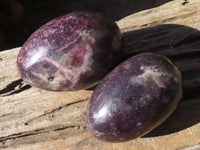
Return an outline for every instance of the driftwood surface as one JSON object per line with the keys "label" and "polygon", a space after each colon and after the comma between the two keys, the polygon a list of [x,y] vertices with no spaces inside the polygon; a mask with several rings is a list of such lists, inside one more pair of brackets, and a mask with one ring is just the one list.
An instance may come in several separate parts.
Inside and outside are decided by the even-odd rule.
{"label": "driftwood surface", "polygon": [[32,87],[21,81],[16,68],[16,58],[20,48],[11,49],[6,51],[0,52],[0,149],[36,150],[62,150],[66,149],[85,150],[170,150],[181,149],[179,150],[200,149],[200,119],[200,28],[200,0],[175,0],[159,7],[137,13],[124,18],[117,22],[123,34],[124,46],[125,51],[130,55],[148,51],[159,53],[167,56],[178,66],[182,73],[183,87],[184,92],[183,97],[174,113],[162,124],[146,136],[128,142],[120,143],[108,143],[97,140],[91,136],[86,127],[85,120],[85,113],[88,100],[92,93],[92,90],[83,90],[71,92],[49,92]]}

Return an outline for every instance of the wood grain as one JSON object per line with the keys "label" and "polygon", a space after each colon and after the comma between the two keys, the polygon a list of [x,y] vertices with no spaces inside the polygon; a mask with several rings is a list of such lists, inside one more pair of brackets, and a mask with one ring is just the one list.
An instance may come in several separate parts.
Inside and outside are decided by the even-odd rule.
{"label": "wood grain", "polygon": [[85,112],[88,100],[92,93],[92,90],[83,90],[72,92],[50,92],[31,87],[22,81],[17,73],[16,62],[17,55],[20,48],[11,49],[0,53],[0,149],[19,150],[65,150],[121,150],[172,150],[179,149],[183,150],[194,149],[198,150],[200,142],[200,56],[200,0],[190,0],[189,3],[183,4],[185,0],[176,0],[156,8],[144,11],[128,16],[117,22],[123,34],[124,45],[124,49],[127,55],[131,55],[148,51],[159,53],[167,56],[178,66],[182,73],[184,95],[175,112],[161,125],[150,133],[140,138],[124,143],[107,143],[94,139],[87,130],[85,122]]}

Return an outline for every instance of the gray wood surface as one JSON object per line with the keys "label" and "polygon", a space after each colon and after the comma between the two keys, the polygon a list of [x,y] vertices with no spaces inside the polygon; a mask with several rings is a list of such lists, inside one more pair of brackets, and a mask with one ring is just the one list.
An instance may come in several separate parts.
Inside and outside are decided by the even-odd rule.
{"label": "gray wood surface", "polygon": [[50,92],[31,87],[22,81],[17,73],[16,62],[17,55],[20,48],[16,48],[2,52],[0,52],[0,145],[0,149],[36,150],[61,150],[66,149],[85,150],[119,150],[172,150],[179,149],[184,150],[195,149],[199,149],[200,137],[200,70],[200,8],[200,0],[192,0],[188,3],[183,5],[184,0],[176,0],[153,9],[147,10],[128,16],[117,22],[123,34],[124,46],[125,51],[130,55],[148,51],[153,52],[160,53],[168,57],[178,66],[182,73],[183,85],[184,93],[183,97],[174,113],[162,124],[146,136],[124,143],[107,143],[94,139],[87,130],[85,122],[85,112],[89,97],[92,93],[92,90],[83,90],[72,92]]}

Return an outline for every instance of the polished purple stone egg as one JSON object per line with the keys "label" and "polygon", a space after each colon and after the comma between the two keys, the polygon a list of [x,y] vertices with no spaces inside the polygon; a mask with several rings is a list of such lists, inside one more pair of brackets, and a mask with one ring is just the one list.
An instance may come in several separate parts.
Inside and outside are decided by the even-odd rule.
{"label": "polished purple stone egg", "polygon": [[88,12],[73,12],[50,21],[34,32],[23,45],[18,55],[17,62],[18,69],[22,79],[29,84],[36,87],[47,90],[59,91],[76,90],[85,89],[93,86],[99,82],[103,77],[107,73],[119,62],[121,54],[121,35],[118,26],[112,21],[100,14]]}
{"label": "polished purple stone egg", "polygon": [[140,137],[149,132],[163,122],[175,109],[182,95],[181,78],[181,73],[171,61],[165,57],[158,54],[150,53],[143,53],[138,55],[137,55],[130,58],[119,65],[107,75],[102,80],[95,89],[90,99],[86,113],[86,120],[88,128],[92,135],[98,139],[111,142],[117,142],[131,140]]}

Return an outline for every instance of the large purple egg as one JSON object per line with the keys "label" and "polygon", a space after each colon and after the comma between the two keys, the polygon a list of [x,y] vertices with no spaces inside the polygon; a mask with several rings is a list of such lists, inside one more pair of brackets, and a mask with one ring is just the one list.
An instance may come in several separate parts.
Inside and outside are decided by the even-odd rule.
{"label": "large purple egg", "polygon": [[98,139],[113,142],[126,141],[140,137],[152,130],[164,121],[175,109],[182,95],[181,78],[181,74],[175,65],[170,60],[163,56],[152,53],[143,53],[132,57],[119,65],[107,75],[104,78],[95,89],[91,97],[87,108],[86,119],[88,128],[92,135]]}
{"label": "large purple egg", "polygon": [[58,91],[77,90],[88,88],[94,85],[118,63],[121,53],[121,35],[118,27],[115,22],[106,18],[100,14],[88,12],[74,12],[64,16],[54,19],[38,29],[32,34],[22,47],[19,53],[17,60],[18,69],[22,79],[29,84],[36,87],[48,90]]}

